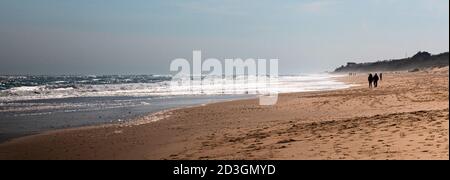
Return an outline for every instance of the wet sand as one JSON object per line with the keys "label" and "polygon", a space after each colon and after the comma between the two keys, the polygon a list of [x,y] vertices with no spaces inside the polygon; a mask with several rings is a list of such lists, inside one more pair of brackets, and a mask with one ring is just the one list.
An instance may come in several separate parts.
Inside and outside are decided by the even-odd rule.
{"label": "wet sand", "polygon": [[257,100],[241,100],[167,111],[144,117],[129,123],[54,131],[13,140],[0,145],[0,159],[444,159],[449,160],[449,80],[448,68],[417,72],[385,73],[378,89],[368,89],[365,75],[339,78],[339,80],[361,85],[350,89],[322,92],[280,94],[277,106],[259,106]]}

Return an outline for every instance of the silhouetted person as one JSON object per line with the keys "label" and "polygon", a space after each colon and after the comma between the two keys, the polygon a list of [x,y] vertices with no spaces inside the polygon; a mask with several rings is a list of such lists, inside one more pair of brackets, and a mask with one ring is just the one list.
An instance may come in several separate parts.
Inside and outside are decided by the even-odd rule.
{"label": "silhouetted person", "polygon": [[383,79],[383,74],[381,72],[379,76],[380,80],[381,82]]}
{"label": "silhouetted person", "polygon": [[372,88],[373,77],[372,74],[369,74],[368,80],[369,82],[369,88]]}
{"label": "silhouetted person", "polygon": [[379,76],[378,76],[376,72],[373,78],[373,82],[375,89],[378,85]]}

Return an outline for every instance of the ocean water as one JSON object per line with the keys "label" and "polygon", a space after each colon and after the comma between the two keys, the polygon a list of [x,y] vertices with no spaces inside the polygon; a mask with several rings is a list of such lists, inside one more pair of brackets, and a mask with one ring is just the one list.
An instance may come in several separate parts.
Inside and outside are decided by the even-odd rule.
{"label": "ocean water", "polygon": [[[171,86],[171,76],[160,75],[92,76],[0,76],[0,142],[16,137],[33,134],[49,130],[94,125],[99,124],[120,122],[151,113],[168,109],[231,100],[256,97],[260,88],[265,87],[264,84],[251,84],[249,88],[243,89],[244,85],[232,80],[219,78],[215,79],[215,84],[205,83],[200,87]],[[325,74],[309,74],[307,75],[290,75],[280,76],[274,86],[269,87],[268,91],[281,93],[330,90],[347,88],[351,86],[334,80],[333,75]]]}

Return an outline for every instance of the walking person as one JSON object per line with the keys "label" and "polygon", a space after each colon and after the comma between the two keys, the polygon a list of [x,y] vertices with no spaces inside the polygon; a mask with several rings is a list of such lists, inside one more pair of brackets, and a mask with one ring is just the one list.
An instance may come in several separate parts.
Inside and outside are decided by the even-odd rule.
{"label": "walking person", "polygon": [[373,78],[373,83],[375,88],[377,88],[378,84],[379,77],[376,72]]}
{"label": "walking person", "polygon": [[381,82],[383,79],[383,74],[381,72],[379,76],[380,80]]}
{"label": "walking person", "polygon": [[373,77],[371,73],[370,73],[368,78],[369,84],[369,88],[372,88]]}

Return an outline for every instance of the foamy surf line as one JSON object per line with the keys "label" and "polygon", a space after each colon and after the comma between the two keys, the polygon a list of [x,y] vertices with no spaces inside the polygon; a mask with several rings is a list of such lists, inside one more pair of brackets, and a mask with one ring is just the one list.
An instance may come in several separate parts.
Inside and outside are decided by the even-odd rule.
{"label": "foamy surf line", "polygon": [[[16,87],[3,83],[2,86],[4,90],[0,90],[0,103],[31,100],[54,99],[58,99],[82,97],[115,97],[122,96],[137,97],[158,96],[162,97],[167,96],[196,95],[221,95],[248,94],[248,92],[255,92],[258,90],[252,89],[240,89],[235,87],[249,87],[245,84],[238,84],[233,80],[222,79],[221,77],[217,77],[217,81],[221,81],[221,85],[217,85],[202,84],[201,88],[192,87],[195,89],[202,89],[198,91],[189,91],[190,87],[182,87],[174,88],[170,86],[171,81],[166,78],[155,80],[155,78],[145,81],[129,80],[130,84],[125,80],[120,81],[114,80],[110,80],[111,77],[105,78],[104,80],[92,79],[88,82],[80,83],[80,81],[69,81],[64,84],[57,84],[62,81],[41,83],[42,80],[31,77],[26,81],[22,79],[25,77],[10,77],[11,81],[19,79],[27,83],[15,83]],[[315,91],[341,89],[350,87],[344,83],[332,79],[339,76],[327,74],[309,74],[307,75],[291,75],[279,76],[276,83],[271,86],[277,89],[270,89],[267,91],[275,91],[280,93]],[[265,84],[251,84],[251,87],[257,88],[264,87]],[[71,79],[67,77],[63,79]],[[60,78],[53,78],[58,80]],[[30,86],[34,84],[38,85]]]}

